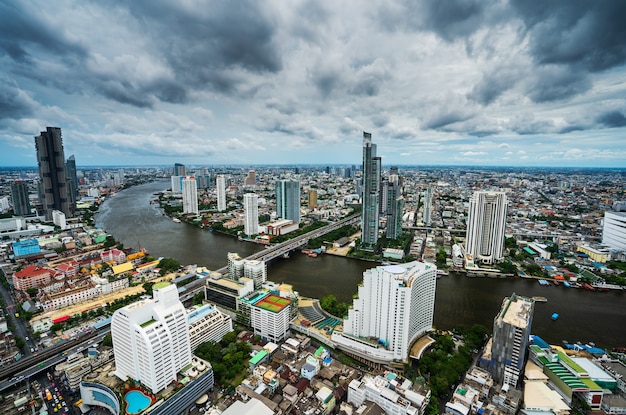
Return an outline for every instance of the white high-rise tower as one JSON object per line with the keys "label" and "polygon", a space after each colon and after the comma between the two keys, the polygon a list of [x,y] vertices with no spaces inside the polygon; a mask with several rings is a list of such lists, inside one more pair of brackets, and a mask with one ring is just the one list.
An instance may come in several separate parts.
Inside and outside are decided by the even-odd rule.
{"label": "white high-rise tower", "polygon": [[467,223],[466,246],[466,252],[471,255],[475,261],[481,261],[485,263],[493,263],[503,260],[504,242],[506,226],[507,204],[507,198],[505,192],[485,191],[476,191],[470,199]]}
{"label": "white high-rise tower", "polygon": [[180,301],[176,285],[165,283],[158,283],[153,286],[153,299],[142,300],[116,310],[112,317],[111,328],[116,369],[114,374],[123,380],[131,378],[139,381],[156,394],[171,384],[177,377],[177,373],[186,366],[191,364],[191,350],[186,310]]}
{"label": "white high-rise tower", "polygon": [[183,209],[183,213],[192,213],[199,214],[198,204],[197,189],[197,184],[196,180],[194,176],[184,176],[182,183]]}
{"label": "white high-rise tower", "polygon": [[226,210],[226,198],[225,177],[222,175],[218,175],[216,178],[217,201],[217,210],[221,212]]}
{"label": "white high-rise tower", "polygon": [[[432,329],[433,320],[436,283],[436,266],[415,261],[400,265],[380,266],[364,271],[363,282],[358,289],[358,298],[354,300],[343,323],[343,332],[337,330],[333,332],[332,339],[340,349],[377,363],[386,363],[397,360],[406,361],[409,355],[409,347],[415,339]],[[362,339],[374,339],[373,343]]]}
{"label": "white high-rise tower", "polygon": [[259,234],[258,207],[258,195],[254,193],[246,193],[244,196],[244,212],[245,218],[244,229],[244,233],[249,236]]}

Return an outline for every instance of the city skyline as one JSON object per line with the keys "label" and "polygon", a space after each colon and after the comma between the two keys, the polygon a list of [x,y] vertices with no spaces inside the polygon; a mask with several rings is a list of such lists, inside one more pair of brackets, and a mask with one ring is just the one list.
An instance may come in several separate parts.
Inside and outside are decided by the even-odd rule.
{"label": "city skyline", "polygon": [[392,1],[361,7],[355,3],[338,4],[310,2],[287,6],[276,1],[246,4],[223,2],[119,4],[114,7],[94,3],[0,2],[0,109],[0,166],[34,166],[33,137],[48,126],[63,128],[66,154],[74,154],[79,165],[164,165],[174,158],[185,165],[255,164],[359,164],[361,131],[369,131],[377,138],[378,154],[389,165],[437,165],[625,167],[626,92],[626,29],[621,22],[626,6],[621,1],[561,2],[518,1],[478,2]]}

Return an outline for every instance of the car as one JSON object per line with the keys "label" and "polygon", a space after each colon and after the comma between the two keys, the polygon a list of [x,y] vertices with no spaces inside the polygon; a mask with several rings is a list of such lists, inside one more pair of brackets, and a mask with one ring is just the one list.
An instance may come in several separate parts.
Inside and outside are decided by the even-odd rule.
{"label": "car", "polygon": [[25,336],[25,340],[28,341],[30,340],[28,336]]}

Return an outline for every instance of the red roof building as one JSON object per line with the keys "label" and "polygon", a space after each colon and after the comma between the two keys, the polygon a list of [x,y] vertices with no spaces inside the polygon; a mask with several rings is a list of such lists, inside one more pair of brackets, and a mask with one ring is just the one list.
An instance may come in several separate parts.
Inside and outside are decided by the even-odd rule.
{"label": "red roof building", "polygon": [[24,291],[30,288],[38,288],[49,284],[51,281],[52,269],[47,268],[36,265],[31,265],[17,272],[13,276],[13,284],[15,289],[18,290]]}

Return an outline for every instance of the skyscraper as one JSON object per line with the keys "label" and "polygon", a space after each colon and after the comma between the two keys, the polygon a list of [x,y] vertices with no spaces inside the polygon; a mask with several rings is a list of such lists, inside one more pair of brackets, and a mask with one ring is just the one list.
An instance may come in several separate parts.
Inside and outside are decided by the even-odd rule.
{"label": "skyscraper", "polygon": [[134,379],[146,386],[156,395],[176,380],[176,374],[184,367],[191,364],[191,350],[186,309],[180,301],[176,286],[168,283],[156,283],[153,288],[153,299],[148,299],[133,303],[115,311],[112,318],[111,327],[116,370],[114,374],[123,380]]}
{"label": "skyscraper", "polygon": [[67,180],[63,147],[61,129],[56,127],[47,127],[46,131],[42,131],[39,136],[35,136],[35,143],[43,197],[42,202],[47,220],[52,220],[52,210],[58,210],[64,213],[67,218],[72,217],[73,211],[70,201],[69,188]]}
{"label": "skyscraper", "polygon": [[[409,355],[409,346],[418,337],[432,329],[436,283],[436,266],[415,261],[406,264],[385,266],[380,266],[364,271],[362,284],[358,288],[358,297],[354,301],[343,324],[343,331],[333,331],[332,339],[340,349],[374,362],[384,364],[395,360],[406,361]],[[372,344],[362,339],[375,339],[376,343]]]}
{"label": "skyscraper", "polygon": [[504,298],[501,309],[494,320],[493,333],[491,344],[491,358],[489,364],[489,368],[495,381],[516,388],[524,368],[531,327],[534,308],[534,300],[512,294],[510,298]]}
{"label": "skyscraper", "polygon": [[216,178],[217,203],[217,210],[221,212],[226,210],[226,198],[225,177],[222,175],[218,175]]}
{"label": "skyscraper", "polygon": [[431,220],[432,208],[432,204],[433,192],[432,187],[429,186],[426,190],[424,194],[423,215],[423,222],[424,226],[431,226],[432,218]]}
{"label": "skyscraper", "polygon": [[400,184],[397,175],[394,180],[389,182],[387,188],[387,203],[386,214],[387,218],[386,225],[386,237],[389,239],[398,239],[402,233],[402,220],[404,204],[404,199],[402,193]]}
{"label": "skyscraper", "polygon": [[185,176],[186,174],[186,166],[180,163],[175,163],[172,173],[173,176]]}
{"label": "skyscraper", "polygon": [[290,220],[296,223],[300,223],[300,183],[296,180],[278,180],[276,183],[276,203],[277,217]]}
{"label": "skyscraper", "polygon": [[183,213],[192,213],[199,214],[198,204],[197,189],[197,185],[196,180],[194,176],[184,176],[182,180],[183,211]]}
{"label": "skyscraper", "polygon": [[311,188],[308,192],[308,208],[313,209],[317,206],[318,202],[318,195],[317,190]]}
{"label": "skyscraper", "polygon": [[467,223],[466,246],[467,253],[472,255],[474,261],[481,261],[485,263],[493,263],[503,260],[504,241],[506,225],[507,203],[507,198],[505,193],[492,191],[477,191],[470,197]]}
{"label": "skyscraper", "polygon": [[612,212],[606,211],[604,217],[604,221],[602,239],[602,244],[607,246],[612,249],[621,250],[626,250],[626,212]]}
{"label": "skyscraper", "polygon": [[68,184],[68,193],[70,201],[71,206],[73,210],[76,208],[76,202],[78,199],[78,182],[76,165],[75,156],[71,155],[66,161],[65,165],[66,173]]}
{"label": "skyscraper", "polygon": [[379,195],[380,177],[381,159],[376,156],[376,145],[372,143],[371,133],[363,132],[363,173],[362,206],[361,224],[362,232],[361,239],[362,243],[368,246],[375,246],[378,240],[378,230],[379,222],[378,218],[379,208]]}
{"label": "skyscraper", "polygon": [[249,236],[259,234],[258,205],[258,195],[254,193],[246,193],[244,196],[244,212],[245,218],[244,229],[244,233]]}
{"label": "skyscraper", "polygon": [[29,198],[29,191],[26,182],[20,180],[16,180],[11,183],[11,194],[13,206],[14,214],[17,216],[23,216],[31,214],[31,208]]}

